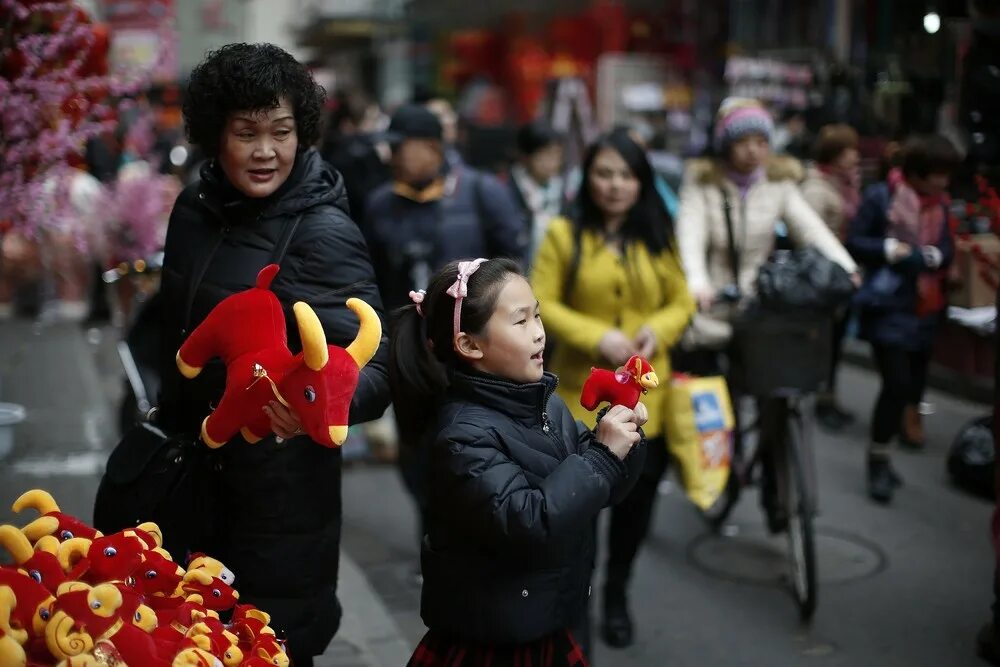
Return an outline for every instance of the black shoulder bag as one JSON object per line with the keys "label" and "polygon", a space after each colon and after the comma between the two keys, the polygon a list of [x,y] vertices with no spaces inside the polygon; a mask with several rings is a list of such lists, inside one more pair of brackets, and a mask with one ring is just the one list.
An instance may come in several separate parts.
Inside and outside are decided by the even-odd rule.
{"label": "black shoulder bag", "polygon": [[[162,531],[165,548],[181,560],[189,552],[207,550],[213,535],[214,509],[213,471],[217,454],[201,443],[198,434],[167,432],[145,419],[126,432],[111,453],[97,492],[94,509],[94,526],[106,535],[148,521],[154,521]],[[190,332],[192,311],[196,294],[211,262],[223,239],[222,234],[192,274],[186,297],[184,320],[185,335]],[[281,264],[302,215],[284,228],[268,262]]]}

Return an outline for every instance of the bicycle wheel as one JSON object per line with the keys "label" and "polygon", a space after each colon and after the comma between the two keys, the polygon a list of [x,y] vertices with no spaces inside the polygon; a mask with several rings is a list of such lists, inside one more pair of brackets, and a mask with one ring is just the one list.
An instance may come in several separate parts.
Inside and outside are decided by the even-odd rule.
{"label": "bicycle wheel", "polygon": [[803,621],[810,621],[817,605],[817,571],[812,507],[807,490],[802,448],[807,446],[800,416],[790,413],[788,420],[786,463],[789,467],[787,479],[787,504],[789,520],[787,533],[789,544],[792,589]]}

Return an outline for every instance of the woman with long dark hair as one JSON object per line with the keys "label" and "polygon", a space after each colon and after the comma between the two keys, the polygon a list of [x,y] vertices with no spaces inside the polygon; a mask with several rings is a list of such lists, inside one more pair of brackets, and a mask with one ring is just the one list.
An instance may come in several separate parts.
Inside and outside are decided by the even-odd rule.
{"label": "woman with long dark hair", "polygon": [[[583,166],[584,181],[573,218],[553,220],[537,254],[532,282],[556,345],[550,367],[561,378],[559,392],[576,418],[592,424],[594,417],[580,405],[580,391],[593,366],[619,367],[637,353],[650,361],[660,378],[670,378],[669,350],[681,336],[694,309],[674,243],[672,221],[656,191],[653,173],[644,151],[625,130],[616,130],[597,140],[587,151]],[[648,531],[657,487],[668,461],[666,447],[667,391],[648,396],[649,420],[644,428],[650,443],[645,468],[633,491],[612,510],[604,594],[603,637],[613,647],[625,647],[632,642],[632,624],[628,613],[626,588],[635,556]]]}

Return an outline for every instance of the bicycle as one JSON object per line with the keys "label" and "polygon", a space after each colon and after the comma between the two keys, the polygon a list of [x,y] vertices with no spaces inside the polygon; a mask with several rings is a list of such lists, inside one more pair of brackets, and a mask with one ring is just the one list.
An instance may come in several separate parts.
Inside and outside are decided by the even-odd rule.
{"label": "bicycle", "polygon": [[[742,383],[748,390],[745,395],[758,398],[758,404],[766,403],[775,410],[774,421],[778,426],[764,447],[760,444],[761,415],[745,428],[737,426],[734,436],[730,478],[718,501],[701,514],[714,530],[720,530],[742,495],[742,490],[759,482],[765,455],[771,457],[778,505],[787,511],[787,526],[782,527],[788,538],[791,585],[801,619],[808,622],[815,612],[818,594],[818,579],[813,519],[817,509],[816,475],[813,449],[806,425],[802,404],[815,390],[823,379],[817,374],[813,377],[807,372],[796,378],[774,377],[773,358],[765,380],[755,379],[755,365],[763,360],[758,349],[755,354],[743,354]],[[800,349],[799,359],[805,358],[829,345],[829,323],[822,318],[799,319],[785,315],[767,324],[786,328],[793,338],[805,336],[809,342]],[[810,368],[825,369],[824,354],[812,359]],[[788,352],[794,348],[785,346],[783,350],[785,358],[791,357],[794,365],[796,355]],[[756,445],[747,436],[753,433],[758,434]],[[741,346],[744,351],[760,337]]]}

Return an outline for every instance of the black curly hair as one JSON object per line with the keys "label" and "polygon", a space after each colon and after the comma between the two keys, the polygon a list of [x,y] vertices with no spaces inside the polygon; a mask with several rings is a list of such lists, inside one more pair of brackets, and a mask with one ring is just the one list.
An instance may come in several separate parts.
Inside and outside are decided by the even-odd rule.
{"label": "black curly hair", "polygon": [[286,98],[292,106],[300,150],[313,145],[318,140],[321,113],[326,95],[324,88],[316,83],[307,68],[282,49],[272,44],[233,43],[209,52],[204,60],[192,71],[183,106],[183,113],[188,139],[211,156],[218,156],[222,132],[229,117],[233,112],[276,108],[281,98]]}

